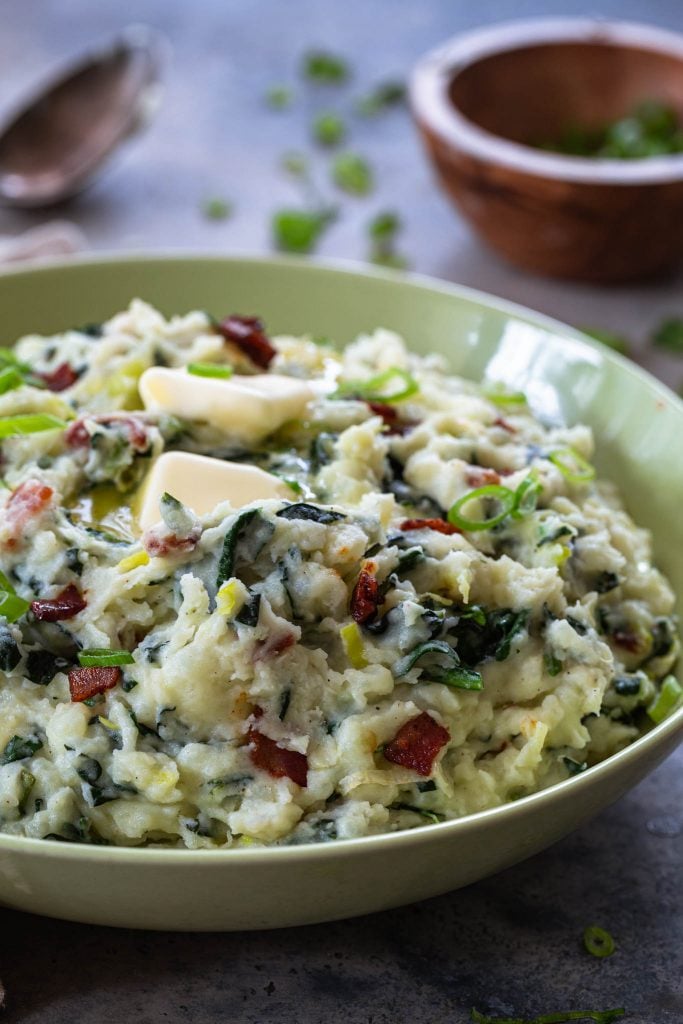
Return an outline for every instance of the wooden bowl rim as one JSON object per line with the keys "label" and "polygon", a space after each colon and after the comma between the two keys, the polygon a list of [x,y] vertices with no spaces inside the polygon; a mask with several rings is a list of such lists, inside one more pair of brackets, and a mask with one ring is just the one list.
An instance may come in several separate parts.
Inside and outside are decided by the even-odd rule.
{"label": "wooden bowl rim", "polygon": [[456,74],[487,57],[532,46],[572,42],[606,44],[651,51],[675,58],[683,64],[683,34],[647,24],[591,18],[542,18],[509,22],[460,34],[423,56],[412,71],[409,84],[410,105],[414,118],[451,147],[466,152],[474,158],[538,177],[592,184],[619,185],[647,185],[683,181],[683,153],[627,160],[568,156],[540,151],[489,132],[466,117],[454,104],[448,91]]}

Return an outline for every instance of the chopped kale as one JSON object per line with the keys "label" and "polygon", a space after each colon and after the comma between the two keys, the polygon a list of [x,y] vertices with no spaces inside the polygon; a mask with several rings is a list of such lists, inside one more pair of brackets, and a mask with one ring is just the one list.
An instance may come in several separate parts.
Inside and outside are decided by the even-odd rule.
{"label": "chopped kale", "polygon": [[48,685],[57,673],[66,670],[70,664],[69,660],[54,654],[46,650],[33,650],[27,655],[26,666],[26,675],[33,682],[39,685]]}
{"label": "chopped kale", "polygon": [[42,741],[37,737],[23,738],[15,734],[9,741],[0,756],[0,765],[6,765],[10,763],[32,757],[43,745]]}
{"label": "chopped kale", "polygon": [[252,593],[234,620],[248,626],[255,627],[258,623],[261,601],[261,593]]}
{"label": "chopped kale", "polygon": [[316,506],[306,503],[294,503],[287,506],[275,514],[280,518],[292,520],[305,520],[323,524],[328,524],[346,519],[344,514],[328,509]]}
{"label": "chopped kale", "polygon": [[18,664],[21,659],[21,653],[18,645],[9,627],[0,623],[0,670],[7,672],[11,672]]}

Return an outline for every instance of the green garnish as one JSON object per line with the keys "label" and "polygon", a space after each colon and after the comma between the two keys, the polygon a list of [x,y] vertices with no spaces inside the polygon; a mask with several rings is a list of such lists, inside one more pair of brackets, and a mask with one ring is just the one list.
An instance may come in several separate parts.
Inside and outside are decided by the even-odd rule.
{"label": "green garnish", "polygon": [[600,328],[581,327],[583,333],[621,354],[627,356],[630,350],[630,341],[623,335]]}
{"label": "green garnish", "polygon": [[[339,382],[336,392],[330,396],[332,399],[349,397],[356,398],[366,401],[390,404],[404,400],[419,392],[419,386],[417,382],[409,372],[398,367],[392,367],[365,381],[353,381]],[[392,391],[391,383],[396,382]]]}
{"label": "green garnish", "polygon": [[284,154],[281,160],[281,166],[284,171],[295,178],[307,179],[309,172],[309,165],[307,157],[303,154],[298,152],[293,151]]}
{"label": "green garnish", "polygon": [[9,623],[13,623],[28,611],[30,603],[17,595],[13,586],[4,574],[0,571],[0,616],[4,616]]}
{"label": "green garnish", "polygon": [[625,116],[596,128],[588,128],[578,125],[569,125],[555,140],[539,143],[539,148],[572,156],[615,159],[639,159],[683,152],[683,131],[674,108],[660,101],[651,99],[641,103]]}
{"label": "green garnish", "polygon": [[360,116],[369,117],[374,116],[390,108],[401,104],[405,101],[406,89],[403,83],[398,81],[389,81],[379,84],[366,94],[358,98],[355,104],[356,111]]}
{"label": "green garnish", "polygon": [[657,328],[652,336],[652,342],[657,346],[678,354],[683,354],[683,318],[679,317],[672,317],[663,321]]}
{"label": "green garnish", "polygon": [[331,147],[335,146],[342,142],[346,135],[346,127],[343,121],[338,115],[329,112],[325,112],[318,115],[315,119],[312,126],[312,132],[314,140],[322,146]]}
{"label": "green garnish", "polygon": [[0,371],[0,395],[19,387],[25,382],[22,375],[15,367],[9,366]]}
{"label": "green garnish", "polygon": [[202,204],[202,212],[206,219],[218,221],[227,219],[231,216],[233,209],[232,204],[226,200],[219,197],[209,197]]}
{"label": "green garnish", "polygon": [[351,195],[364,196],[370,193],[374,186],[372,170],[366,160],[352,152],[345,152],[336,157],[332,165],[332,178],[337,187]]}
{"label": "green garnish", "polygon": [[663,681],[659,692],[653,701],[646,709],[647,714],[654,723],[658,724],[665,720],[670,714],[680,706],[683,701],[683,689],[677,680],[673,675],[667,675]]}
{"label": "green garnish", "polygon": [[591,1021],[597,1024],[610,1024],[619,1017],[625,1016],[625,1008],[618,1008],[601,1011],[590,1010],[582,1011],[569,1011],[546,1014],[530,1018],[493,1017],[479,1013],[476,1009],[472,1008],[471,1013],[471,1021],[475,1024],[563,1024],[570,1021]]}
{"label": "green garnish", "polygon": [[20,436],[51,430],[64,429],[67,424],[62,420],[47,414],[24,414],[0,418],[0,438]]}
{"label": "green garnish", "polygon": [[514,518],[518,519],[523,518],[536,510],[538,498],[542,491],[542,485],[533,471],[518,486],[515,491],[515,506],[511,514]]}
{"label": "green garnish", "polygon": [[266,91],[265,98],[266,103],[272,110],[283,110],[291,106],[293,98],[293,92],[290,87],[282,85],[273,85]]}
{"label": "green garnish", "polygon": [[493,404],[499,406],[526,406],[528,403],[526,396],[523,392],[513,392],[505,390],[504,385],[496,383],[492,383],[491,385],[484,388],[483,393],[484,397]]}
{"label": "green garnish", "polygon": [[401,228],[401,223],[397,214],[391,211],[385,211],[376,215],[368,224],[368,234],[370,238],[370,247],[369,260],[378,265],[399,269],[406,269],[409,264],[406,258],[397,252],[395,248],[396,237]]}
{"label": "green garnish", "polygon": [[[492,484],[478,488],[467,493],[455,502],[448,512],[448,521],[463,530],[468,532],[488,530],[502,522],[515,509],[515,493],[508,488],[501,485]],[[495,501],[499,510],[485,519],[470,519],[460,511],[471,502],[478,500]]]}
{"label": "green garnish", "polygon": [[231,366],[223,364],[214,364],[201,362],[187,363],[187,372],[195,376],[215,378],[226,379],[230,378],[234,372]]}
{"label": "green garnish", "polygon": [[37,738],[23,738],[15,734],[9,741],[0,756],[0,765],[6,765],[30,757],[40,749],[43,745],[41,740]]}
{"label": "green garnish", "polygon": [[321,84],[337,84],[345,82],[350,76],[348,64],[344,59],[327,51],[315,50],[304,54],[302,65],[302,74],[311,81]]}
{"label": "green garnish", "polygon": [[547,456],[548,460],[554,464],[568,481],[575,484],[583,484],[595,479],[595,468],[581,455],[572,448],[568,447],[550,452]]}
{"label": "green garnish", "polygon": [[592,955],[599,958],[604,958],[613,954],[615,950],[615,944],[612,935],[604,929],[596,925],[586,927],[584,931],[583,936],[584,945],[587,951]]}
{"label": "green garnish", "polygon": [[84,649],[78,653],[78,660],[80,665],[84,667],[103,667],[120,666],[134,663],[134,659],[131,653],[125,650],[104,648],[102,649]]}
{"label": "green garnish", "polygon": [[312,211],[308,210],[284,209],[274,213],[272,220],[272,229],[275,245],[281,251],[299,253],[307,253],[311,252],[326,229],[336,219],[336,212],[331,210]]}

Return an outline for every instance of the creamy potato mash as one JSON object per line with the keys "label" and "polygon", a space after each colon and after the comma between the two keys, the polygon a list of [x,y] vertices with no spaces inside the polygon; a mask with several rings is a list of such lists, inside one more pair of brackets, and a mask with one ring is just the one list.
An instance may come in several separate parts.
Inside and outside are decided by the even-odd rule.
{"label": "creamy potato mash", "polygon": [[408,828],[495,807],[579,773],[636,739],[649,720],[659,721],[680,701],[680,688],[670,673],[678,652],[671,588],[651,562],[649,535],[632,522],[611,485],[595,480],[590,429],[544,424],[533,418],[523,396],[449,376],[438,358],[413,356],[396,334],[380,329],[339,352],[322,339],[267,336],[256,318],[232,316],[219,323],[199,311],[167,320],[141,300],[106,323],[50,337],[26,336],[0,362],[0,830],[31,837],[121,845],[160,844],[198,848],[327,841]]}

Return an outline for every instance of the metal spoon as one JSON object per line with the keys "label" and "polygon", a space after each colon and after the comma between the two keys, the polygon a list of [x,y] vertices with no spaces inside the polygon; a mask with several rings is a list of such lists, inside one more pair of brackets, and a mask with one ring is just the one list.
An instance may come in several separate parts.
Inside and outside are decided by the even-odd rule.
{"label": "metal spoon", "polygon": [[25,105],[11,116],[0,130],[0,203],[11,206],[30,207],[46,206],[68,198],[85,187],[120,143],[146,126],[158,107],[161,96],[160,76],[167,44],[162,36],[143,26],[131,26],[123,31],[112,44],[91,54],[65,69]]}

